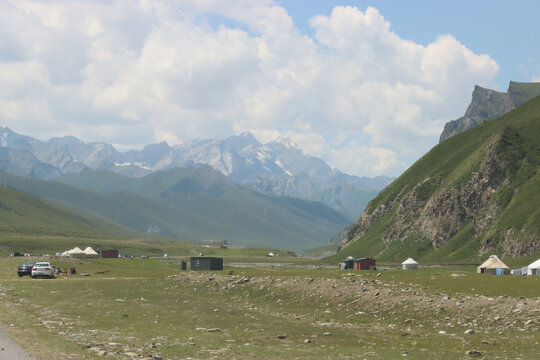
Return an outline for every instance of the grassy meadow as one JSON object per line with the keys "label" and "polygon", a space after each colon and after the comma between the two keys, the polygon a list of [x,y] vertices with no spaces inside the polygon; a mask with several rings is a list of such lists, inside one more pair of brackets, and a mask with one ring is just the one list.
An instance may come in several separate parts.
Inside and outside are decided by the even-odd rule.
{"label": "grassy meadow", "polygon": [[[473,266],[421,268],[417,271],[404,271],[390,267],[385,271],[348,272],[317,266],[316,262],[292,258],[270,259],[263,257],[263,249],[247,254],[238,249],[225,254],[225,270],[216,272],[179,271],[179,262],[185,257],[75,260],[50,259],[53,265],[61,268],[77,267],[78,275],[44,279],[18,278],[15,269],[25,258],[1,257],[0,262],[0,323],[9,335],[32,353],[38,360],[51,358],[72,359],[136,359],[149,355],[170,359],[335,359],[391,359],[407,357],[413,359],[460,359],[479,355],[485,359],[535,359],[540,347],[540,277],[487,276],[476,274]],[[227,265],[238,262],[263,262],[263,260],[292,264],[284,266],[243,268]],[[149,253],[142,242],[138,251]]]}

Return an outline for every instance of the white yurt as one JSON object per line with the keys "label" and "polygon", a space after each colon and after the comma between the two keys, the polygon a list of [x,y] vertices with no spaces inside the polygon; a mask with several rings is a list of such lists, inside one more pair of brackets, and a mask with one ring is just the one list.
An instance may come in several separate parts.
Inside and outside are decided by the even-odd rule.
{"label": "white yurt", "polygon": [[83,251],[78,247],[76,247],[68,251],[68,255],[69,257],[78,258],[84,257],[85,255],[84,251]]}
{"label": "white yurt", "polygon": [[95,258],[99,257],[99,254],[94,250],[91,247],[87,247],[84,251],[85,257],[90,258]]}
{"label": "white yurt", "polygon": [[537,260],[529,265],[528,268],[527,275],[540,275],[540,259]]}
{"label": "white yurt", "polygon": [[408,259],[403,262],[402,261],[402,266],[403,270],[419,269],[418,268],[418,264],[414,259],[410,258],[408,258]]}
{"label": "white yurt", "polygon": [[477,268],[477,273],[494,274],[510,274],[510,268],[499,259],[497,255],[491,255],[488,259]]}

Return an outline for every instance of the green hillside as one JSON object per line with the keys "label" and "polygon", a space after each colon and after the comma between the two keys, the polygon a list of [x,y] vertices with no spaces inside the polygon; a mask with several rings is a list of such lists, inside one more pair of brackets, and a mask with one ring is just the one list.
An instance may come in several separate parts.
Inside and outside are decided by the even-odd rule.
{"label": "green hillside", "polygon": [[129,178],[106,171],[89,171],[60,179],[92,190],[83,189],[53,181],[41,181],[15,177],[6,173],[7,182],[18,188],[42,197],[54,199],[88,210],[122,225],[138,231],[162,235],[189,241],[198,241],[210,239],[223,239],[237,245],[287,248],[296,250],[323,244],[335,233],[348,224],[348,220],[333,210],[318,203],[302,201],[292,201],[268,197],[239,186],[211,168],[186,168],[160,172],[138,179]]}
{"label": "green hillside", "polygon": [[0,233],[3,237],[7,236],[16,235],[24,237],[29,236],[38,236],[45,237],[49,236],[60,237],[117,239],[140,235],[135,232],[102,219],[65,208],[39,198],[30,194],[7,187],[3,185],[0,189]]}
{"label": "green hillside", "polygon": [[368,206],[365,212],[351,230],[347,239],[341,245],[337,258],[348,255],[376,257],[383,260],[398,261],[408,257],[414,257],[427,262],[442,262],[476,261],[488,253],[494,253],[507,258],[534,254],[540,251],[539,233],[540,229],[540,96],[532,100],[503,116],[452,137],[436,146],[377,196]]}
{"label": "green hillside", "polygon": [[511,81],[509,85],[508,92],[509,95],[513,100],[516,105],[519,106],[527,101],[540,94],[540,82],[531,83],[527,83],[517,82]]}

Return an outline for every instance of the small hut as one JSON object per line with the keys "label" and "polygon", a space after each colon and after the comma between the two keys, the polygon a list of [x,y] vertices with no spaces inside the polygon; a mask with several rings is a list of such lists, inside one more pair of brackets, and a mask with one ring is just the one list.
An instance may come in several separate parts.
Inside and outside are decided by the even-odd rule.
{"label": "small hut", "polygon": [[376,262],[374,259],[368,258],[359,258],[354,260],[354,265],[353,269],[356,270],[376,270]]}
{"label": "small hut", "polygon": [[403,270],[407,270],[418,269],[418,264],[414,259],[410,258],[408,258],[408,259],[403,262],[402,261],[402,266]]}
{"label": "small hut", "polygon": [[537,260],[528,266],[527,276],[528,275],[540,275],[540,259]]}
{"label": "small hut", "polygon": [[223,258],[211,257],[190,257],[190,266],[191,270],[223,270]]}
{"label": "small hut", "polygon": [[506,265],[495,255],[491,255],[488,259],[477,268],[477,272],[484,274],[494,274],[499,275],[506,274],[510,274],[510,268]]}
{"label": "small hut", "polygon": [[118,258],[119,256],[119,251],[115,249],[111,249],[109,250],[102,250],[100,253],[100,257],[103,258]]}
{"label": "small hut", "polygon": [[354,268],[354,259],[352,256],[348,256],[348,257],[340,262],[340,270],[353,270]]}

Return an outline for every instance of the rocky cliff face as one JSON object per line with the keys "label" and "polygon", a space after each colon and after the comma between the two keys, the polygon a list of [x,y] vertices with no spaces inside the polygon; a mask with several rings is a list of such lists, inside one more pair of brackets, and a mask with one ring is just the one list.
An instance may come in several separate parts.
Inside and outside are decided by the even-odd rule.
{"label": "rocky cliff face", "polygon": [[476,126],[485,121],[499,117],[512,110],[534,97],[540,95],[540,83],[524,83],[510,82],[507,92],[504,93],[484,88],[477,85],[473,90],[471,102],[466,111],[464,116],[456,120],[451,121],[445,124],[443,131],[440,137],[441,142],[461,132]]}
{"label": "rocky cliff face", "polygon": [[[339,245],[338,251],[342,251],[352,244],[363,239],[375,226],[377,222],[386,220],[388,224],[377,238],[384,243],[384,249],[377,254],[364,254],[356,256],[374,256],[381,255],[393,245],[401,243],[412,237],[428,243],[433,252],[439,250],[468,228],[467,236],[475,239],[479,256],[496,250],[503,256],[519,256],[528,255],[540,250],[540,243],[537,232],[521,236],[525,229],[514,226],[507,227],[502,230],[497,222],[510,204],[518,201],[520,186],[515,185],[518,175],[528,171],[533,175],[533,179],[519,180],[539,184],[534,178],[538,166],[528,162],[535,158],[528,156],[525,149],[529,147],[514,128],[508,128],[502,132],[488,138],[476,156],[481,157],[481,161],[457,181],[454,176],[442,175],[427,175],[416,183],[404,184],[396,195],[381,203],[373,201],[350,230],[347,237]],[[535,214],[529,214],[530,219],[518,219],[524,223],[534,220]]]}
{"label": "rocky cliff face", "polygon": [[[481,122],[495,118],[501,115],[501,109],[505,101],[506,94],[492,90],[483,88],[479,86],[475,86],[472,95],[472,100],[466,111],[465,115],[457,120],[451,121],[445,124],[444,129],[440,137],[440,142],[465,130],[473,127],[481,123]],[[511,100],[506,106],[509,108],[513,106]]]}

